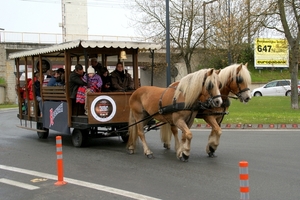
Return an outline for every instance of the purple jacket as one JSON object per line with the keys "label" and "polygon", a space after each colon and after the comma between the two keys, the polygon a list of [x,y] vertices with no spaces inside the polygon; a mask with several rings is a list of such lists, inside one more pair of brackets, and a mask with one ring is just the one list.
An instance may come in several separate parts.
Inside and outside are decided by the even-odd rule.
{"label": "purple jacket", "polygon": [[[89,76],[88,79],[88,88],[92,86],[97,87],[97,89],[101,90],[102,85],[102,81],[101,77],[97,74],[94,74],[94,76],[90,78]],[[85,74],[83,77],[83,79],[86,83],[87,81],[87,76],[89,75]]]}

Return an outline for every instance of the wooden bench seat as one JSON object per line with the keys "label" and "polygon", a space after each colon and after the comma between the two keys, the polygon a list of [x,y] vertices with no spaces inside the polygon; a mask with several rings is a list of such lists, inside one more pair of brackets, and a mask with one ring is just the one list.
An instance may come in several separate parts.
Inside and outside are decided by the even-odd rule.
{"label": "wooden bench seat", "polygon": [[67,97],[66,93],[65,88],[64,86],[45,86],[43,87],[42,88],[42,97],[44,101],[50,100],[57,101],[67,101]]}

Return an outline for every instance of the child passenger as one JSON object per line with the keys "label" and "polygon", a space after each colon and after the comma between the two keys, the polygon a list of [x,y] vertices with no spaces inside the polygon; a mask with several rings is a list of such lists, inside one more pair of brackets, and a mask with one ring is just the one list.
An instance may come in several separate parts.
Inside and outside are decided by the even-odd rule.
{"label": "child passenger", "polygon": [[95,73],[95,69],[93,67],[89,67],[87,71],[87,75],[83,76],[83,80],[88,83],[85,91],[85,107],[84,105],[85,110],[85,114],[88,115],[87,100],[87,94],[89,93],[100,92],[101,90],[102,85],[102,81],[101,77],[97,74]]}

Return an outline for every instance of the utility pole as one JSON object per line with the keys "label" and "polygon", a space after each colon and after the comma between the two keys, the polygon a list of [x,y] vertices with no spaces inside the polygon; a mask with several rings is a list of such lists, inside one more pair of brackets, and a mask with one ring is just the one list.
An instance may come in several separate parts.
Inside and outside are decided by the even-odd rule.
{"label": "utility pole", "polygon": [[170,58],[170,31],[169,14],[169,0],[166,0],[166,56],[167,70],[166,74],[167,78],[166,76],[167,82],[167,88],[171,83],[171,75]]}
{"label": "utility pole", "polygon": [[247,0],[247,10],[248,14],[247,12],[248,16],[246,17],[248,17],[247,21],[248,19],[248,44],[250,47],[251,42],[250,27],[250,13],[251,15],[250,11],[251,7],[250,9],[250,0]]}
{"label": "utility pole", "polygon": [[231,26],[230,28],[231,24],[231,18],[230,14],[231,16],[230,5],[230,0],[228,0],[228,65],[231,65],[232,61],[231,56]]}
{"label": "utility pole", "polygon": [[212,0],[207,2],[205,0],[203,3],[203,26],[204,31],[203,33],[204,39],[203,46],[204,44],[204,49],[206,49],[207,40],[207,36],[206,23],[206,5],[214,2],[218,0]]}

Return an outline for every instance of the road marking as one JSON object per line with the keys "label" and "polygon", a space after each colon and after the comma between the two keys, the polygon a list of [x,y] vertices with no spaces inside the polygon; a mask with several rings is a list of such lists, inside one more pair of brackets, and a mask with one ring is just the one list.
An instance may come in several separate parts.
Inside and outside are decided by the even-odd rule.
{"label": "road marking", "polygon": [[0,182],[3,183],[14,186],[19,187],[26,189],[31,190],[39,189],[39,187],[27,184],[20,182],[7,179],[3,178],[2,179],[1,177]]}
{"label": "road marking", "polygon": [[[140,194],[123,190],[106,186],[92,183],[78,180],[69,178],[64,178],[64,180],[68,183],[84,187],[93,189],[110,193],[122,196],[132,198],[130,199],[145,200],[160,200],[160,199]],[[41,177],[53,180],[57,180],[57,176],[45,173],[30,170],[19,168],[4,165],[0,165],[0,169],[16,172],[30,175],[34,176]]]}

